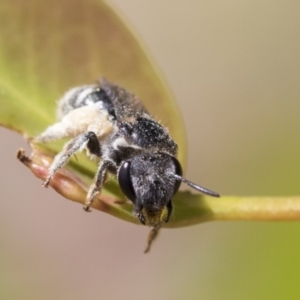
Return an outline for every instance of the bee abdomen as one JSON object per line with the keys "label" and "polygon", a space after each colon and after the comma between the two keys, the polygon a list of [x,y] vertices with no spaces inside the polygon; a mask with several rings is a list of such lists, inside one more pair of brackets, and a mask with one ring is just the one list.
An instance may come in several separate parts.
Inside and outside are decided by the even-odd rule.
{"label": "bee abdomen", "polygon": [[115,120],[116,118],[115,110],[112,102],[110,98],[105,91],[98,86],[94,85],[85,85],[87,86],[76,87],[70,90],[59,100],[58,109],[58,118],[60,119],[66,115],[71,111],[75,109],[87,106],[92,106],[96,104],[101,110],[105,110],[112,120]]}

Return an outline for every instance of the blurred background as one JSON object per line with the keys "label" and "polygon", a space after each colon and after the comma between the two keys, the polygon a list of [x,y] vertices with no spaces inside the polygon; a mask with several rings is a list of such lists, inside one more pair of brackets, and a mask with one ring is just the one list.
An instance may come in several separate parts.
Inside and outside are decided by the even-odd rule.
{"label": "blurred background", "polygon": [[[127,223],[96,211],[90,214],[83,213],[80,206],[63,199],[51,189],[43,189],[40,182],[14,158],[20,146],[28,150],[23,139],[13,132],[0,128],[1,149],[0,162],[0,299],[15,299],[132,299],[300,299],[300,223],[244,222],[215,222],[179,229],[164,229],[148,255],[142,254],[149,228]],[[300,195],[300,139],[300,34],[300,1],[252,1],[195,1],[147,0],[114,0],[107,2],[115,5],[145,44],[174,93],[185,121],[188,140],[188,163],[187,178],[224,195]]]}

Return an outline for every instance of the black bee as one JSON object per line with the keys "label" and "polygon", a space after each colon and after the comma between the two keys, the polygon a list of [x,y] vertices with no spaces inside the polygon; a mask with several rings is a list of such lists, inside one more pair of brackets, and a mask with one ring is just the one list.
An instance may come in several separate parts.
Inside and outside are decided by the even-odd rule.
{"label": "black bee", "polygon": [[182,171],[180,163],[176,158],[178,146],[170,136],[168,130],[156,121],[148,112],[139,99],[125,89],[102,78],[98,84],[76,87],[67,92],[58,103],[58,110],[59,122],[49,127],[34,140],[38,142],[46,142],[64,138],[72,138],[55,158],[49,169],[48,177],[44,183],[46,188],[57,171],[79,150],[86,149],[89,156],[95,156],[101,159],[98,168],[93,185],[89,188],[84,209],[89,210],[96,196],[101,190],[104,184],[107,172],[117,175],[119,184],[123,192],[134,204],[134,213],[142,224],[151,226],[155,229],[152,240],[163,222],[168,222],[172,212],[172,198],[178,190],[182,181],[200,192],[219,198],[219,194],[199,186],[182,177]]}

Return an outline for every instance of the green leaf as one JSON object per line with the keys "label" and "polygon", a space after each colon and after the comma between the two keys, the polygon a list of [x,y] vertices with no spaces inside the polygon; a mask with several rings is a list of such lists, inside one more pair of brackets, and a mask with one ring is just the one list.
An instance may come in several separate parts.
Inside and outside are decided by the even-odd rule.
{"label": "green leaf", "polygon": [[95,82],[103,76],[125,87],[136,94],[145,104],[150,111],[169,128],[173,137],[180,146],[179,158],[185,166],[185,157],[184,153],[185,141],[184,127],[178,110],[170,92],[162,82],[161,78],[149,57],[135,37],[127,28],[116,13],[109,8],[103,1],[81,0],[54,1],[38,0],[2,0],[0,6],[0,124],[30,137],[36,136],[55,120],[56,100],[71,87]]}

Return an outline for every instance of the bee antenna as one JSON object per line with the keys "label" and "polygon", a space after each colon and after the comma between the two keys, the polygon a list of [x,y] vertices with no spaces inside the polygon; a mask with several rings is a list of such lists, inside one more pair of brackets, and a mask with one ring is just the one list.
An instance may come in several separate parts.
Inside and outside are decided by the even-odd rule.
{"label": "bee antenna", "polygon": [[174,173],[171,175],[178,180],[179,180],[185,183],[194,189],[202,193],[206,194],[210,196],[216,197],[220,197],[220,194],[219,194],[215,192],[200,186],[188,180],[181,176]]}

